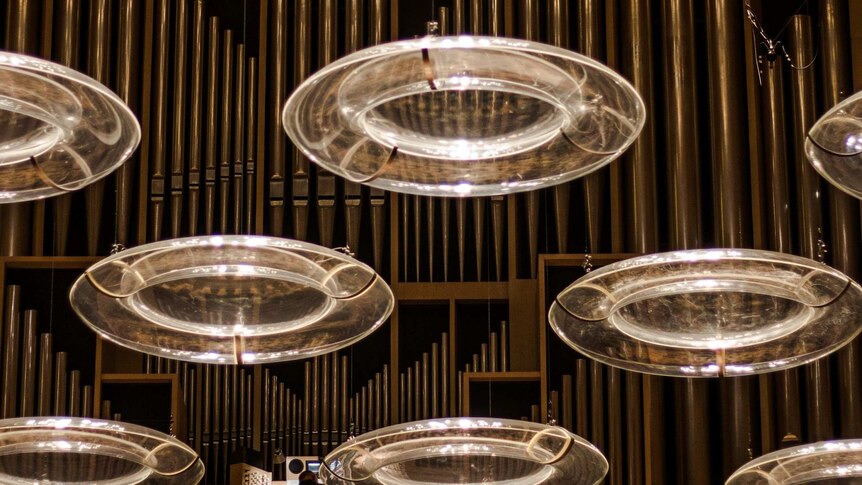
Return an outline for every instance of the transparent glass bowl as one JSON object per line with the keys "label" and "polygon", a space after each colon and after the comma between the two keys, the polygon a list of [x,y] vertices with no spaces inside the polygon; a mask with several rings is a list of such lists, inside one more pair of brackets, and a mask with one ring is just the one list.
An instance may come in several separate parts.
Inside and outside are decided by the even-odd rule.
{"label": "transparent glass bowl", "polygon": [[618,157],[636,139],[645,122],[645,108],[639,95],[625,79],[602,64],[568,50],[525,40],[490,37],[428,37],[379,45],[353,53],[323,68],[298,87],[283,108],[282,119],[286,132],[309,159],[346,179],[397,192],[443,196],[480,196],[520,192],[566,182],[596,170]]}
{"label": "transparent glass bowl", "polygon": [[140,127],[133,113],[113,92],[93,79],[64,66],[24,55],[0,51],[0,204],[39,199],[78,189],[108,175],[130,157],[140,141]]}
{"label": "transparent glass bowl", "polygon": [[862,483],[862,440],[858,439],[827,441],[793,447],[770,453],[751,461],[739,469],[726,481],[726,485],[790,485],[807,484],[830,485],[848,485]]}
{"label": "transparent glass bowl", "polygon": [[857,198],[862,199],[862,91],[840,102],[820,118],[810,130],[805,141],[805,149],[809,160],[818,173],[839,189]]}
{"label": "transparent glass bowl", "polygon": [[448,418],[399,424],[371,432],[352,439],[332,451],[324,460],[320,473],[321,479],[329,485],[345,485],[357,483],[368,485],[485,484],[526,485],[595,485],[603,479],[608,470],[608,463],[600,451],[588,442],[560,427],[522,421],[492,418]]}
{"label": "transparent glass bowl", "polygon": [[204,467],[194,450],[172,437],[147,428],[127,423],[82,418],[29,417],[0,420],[0,485],[85,483],[102,485],[155,484],[194,485],[204,477]]}
{"label": "transparent glass bowl", "polygon": [[784,369],[809,362],[835,351],[862,331],[862,288],[839,271],[809,259],[782,253],[745,249],[706,249],[646,255],[619,262],[588,273],[560,293],[551,307],[549,317],[552,328],[566,343],[582,354],[607,364],[633,371],[670,376],[705,377],[749,375]]}
{"label": "transparent glass bowl", "polygon": [[150,354],[187,361],[219,363],[262,363],[301,359],[334,351],[358,341],[381,325],[393,310],[394,298],[387,284],[368,266],[342,253],[305,242],[261,236],[205,236],[163,241],[122,251],[93,265],[73,285],[70,295],[72,306],[79,316],[100,335],[121,345]]}

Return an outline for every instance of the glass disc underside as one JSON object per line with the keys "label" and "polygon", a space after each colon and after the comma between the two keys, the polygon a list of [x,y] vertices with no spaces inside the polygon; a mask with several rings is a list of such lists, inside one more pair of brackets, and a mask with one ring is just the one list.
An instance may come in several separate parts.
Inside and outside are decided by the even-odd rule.
{"label": "glass disc underside", "polygon": [[139,484],[197,484],[204,476],[204,466],[192,449],[172,437],[150,429],[126,423],[80,418],[39,417],[35,418],[17,418],[0,421],[0,485],[85,483],[102,485]]}
{"label": "glass disc underside", "polygon": [[808,159],[815,169],[832,184],[852,196],[862,199],[862,91],[839,103],[819,119],[810,130],[805,142],[805,147]]}
{"label": "glass disc underside", "polygon": [[726,481],[726,485],[794,485],[801,484],[836,485],[848,485],[862,483],[862,440],[852,439],[820,442],[785,449],[764,455],[748,463],[739,469]]}
{"label": "glass disc underside", "polygon": [[67,67],[24,55],[0,51],[0,204],[45,198],[78,189],[109,174],[131,156],[140,141],[140,127],[134,115],[120,99],[104,85]]}
{"label": "glass disc underside", "polygon": [[290,138],[312,161],[349,180],[397,192],[444,196],[481,196],[525,191],[569,181],[595,170],[617,158],[635,139],[645,123],[645,110],[640,96],[626,80],[605,66],[571,51],[533,42],[504,38],[463,36],[459,37],[433,37],[395,42],[362,50],[332,63],[305,81],[286,102],[281,119]]}
{"label": "glass disc underside", "polygon": [[525,485],[566,484],[571,485],[594,485],[600,482],[608,471],[608,464],[601,452],[588,442],[562,428],[523,421],[489,418],[449,418],[399,424],[365,434],[340,446],[325,458],[320,475],[324,482],[333,485],[347,485],[353,483],[368,485],[494,484]]}
{"label": "glass disc underside", "polygon": [[862,321],[857,310],[862,301],[862,288],[837,270],[808,259],[787,254],[745,249],[714,249],[674,252],[637,257],[601,268],[582,277],[558,295],[549,312],[550,323],[555,332],[574,349],[603,363],[633,371],[669,376],[708,377],[749,375],[784,369],[803,364],[827,355],[853,339],[862,329]]}
{"label": "glass disc underside", "polygon": [[305,242],[257,236],[212,236],[186,238],[149,244],[120,252],[97,263],[76,281],[70,295],[72,306],[81,318],[100,335],[119,344],[150,354],[187,361],[221,363],[256,363],[294,360],[334,351],[357,341],[380,326],[392,311],[394,299],[388,286],[371,268],[344,254]]}

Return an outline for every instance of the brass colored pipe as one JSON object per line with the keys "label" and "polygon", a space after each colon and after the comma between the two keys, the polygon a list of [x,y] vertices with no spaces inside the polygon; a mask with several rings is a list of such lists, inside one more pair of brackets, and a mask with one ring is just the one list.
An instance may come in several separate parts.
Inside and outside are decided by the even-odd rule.
{"label": "brass colored pipe", "polygon": [[[57,352],[55,360],[56,364],[54,370],[54,379],[55,385],[54,389],[53,410],[53,416],[60,416],[67,415],[67,362],[68,358],[66,352]],[[7,299],[6,302],[11,301]]]}
{"label": "brass colored pipe", "polygon": [[256,58],[248,58],[247,77],[246,125],[246,152],[245,187],[245,233],[250,234],[254,232],[255,223],[256,193],[258,189],[256,183],[256,162],[255,149],[257,145],[257,92],[258,80],[257,76],[258,66]]}
{"label": "brass colored pipe", "polygon": [[389,366],[388,364],[384,364],[382,372],[381,386],[382,402],[380,406],[382,417],[382,426],[390,426],[390,379]]}
{"label": "brass colored pipe", "polygon": [[302,440],[303,446],[303,454],[308,456],[311,452],[311,432],[311,405],[312,383],[312,363],[306,360],[304,368],[304,380],[303,409],[302,407],[303,419],[302,424],[303,436]]}
{"label": "brass colored pipe", "polygon": [[246,134],[246,100],[246,68],[247,62],[245,45],[241,43],[235,47],[234,61],[235,65],[234,70],[235,80],[234,84],[235,96],[234,100],[233,149],[233,171],[232,204],[233,225],[232,230],[234,234],[241,234],[250,222],[243,224],[245,215],[244,206],[246,202],[244,195],[244,175],[246,160],[244,138]]}
{"label": "brass colored pipe", "polygon": [[[284,203],[285,195],[286,159],[288,155],[281,119],[281,107],[287,98],[288,84],[287,72],[288,66],[288,0],[275,0],[272,18],[272,41],[269,62],[265,63],[268,73],[260,72],[261,77],[271,76],[272,85],[271,90],[277,102],[268,103],[269,111],[266,118],[269,119],[267,140],[271,147],[269,164],[269,183],[267,196],[269,201],[269,226],[272,234],[279,237],[283,235],[285,214]],[[298,40],[295,36],[294,68],[305,59],[299,49]],[[304,30],[295,29],[295,33],[298,37]],[[300,80],[294,77],[294,84],[298,86]],[[297,156],[297,150],[292,150],[293,157]],[[307,398],[303,404],[308,404]]]}
{"label": "brass colored pipe", "polygon": [[75,417],[81,417],[81,376],[79,370],[72,370],[69,375],[69,397],[68,401],[69,405],[69,415]]}
{"label": "brass colored pipe", "polygon": [[[334,175],[322,169],[317,169],[317,194],[318,232],[321,244],[326,247],[332,247],[335,222],[335,206],[336,184]],[[318,17],[319,21],[318,54],[318,69],[334,61],[337,57],[338,41],[338,9],[334,0],[320,0],[318,4],[319,8]]]}
{"label": "brass colored pipe", "polygon": [[342,411],[340,428],[341,434],[339,441],[344,443],[347,439],[351,422],[349,419],[348,392],[348,356],[341,356],[340,389],[341,405],[340,407]]}
{"label": "brass colored pipe", "polygon": [[373,384],[374,394],[374,407],[373,405],[374,413],[374,428],[379,429],[382,425],[383,421],[382,404],[382,374],[378,372],[374,376]]}
{"label": "brass colored pipe", "polygon": [[[439,364],[440,360],[439,349],[439,344],[435,342],[432,345],[430,368],[431,377],[430,386],[430,396],[431,412],[430,417],[435,419],[440,416],[439,405],[439,397],[438,393],[439,385]],[[448,356],[443,357],[448,359]]]}
{"label": "brass colored pipe", "polygon": [[449,350],[449,336],[448,332],[444,332],[441,337],[440,352],[440,406],[441,416],[446,417],[451,415],[450,409],[449,388],[450,359]]}
{"label": "brass colored pipe", "polygon": [[206,89],[207,95],[205,140],[204,189],[203,193],[204,205],[204,234],[213,234],[215,229],[216,196],[216,189],[218,158],[218,147],[219,131],[218,118],[220,103],[219,93],[220,65],[220,18],[212,17],[209,22],[209,30],[207,44],[209,48],[207,63],[207,81]]}
{"label": "brass colored pipe", "polygon": [[414,403],[414,416],[417,421],[424,418],[423,410],[423,382],[422,378],[421,365],[420,361],[415,361],[413,369],[414,393],[413,397]]}
{"label": "brass colored pipe", "polygon": [[573,395],[573,382],[572,375],[568,374],[562,375],[562,386],[561,409],[560,424],[562,426],[570,431],[574,431],[573,410],[574,410]]}
{"label": "brass colored pipe", "polygon": [[[321,400],[320,411],[320,436],[319,441],[323,444],[329,442],[330,422],[330,359],[328,355],[325,355],[320,358],[321,362],[320,387]],[[327,452],[321,445],[320,454],[322,455]]]}
{"label": "brass colored pipe", "polygon": [[[55,19],[55,24],[53,28],[59,34],[54,37],[56,44],[53,50],[55,54],[54,59],[59,63],[74,69],[80,69],[78,60],[79,49],[77,48],[79,44],[78,37],[80,21],[80,0],[66,0],[58,4]],[[61,194],[53,199],[54,239],[55,253],[60,256],[66,255],[71,212],[72,194]],[[124,64],[121,57],[120,65],[121,73]],[[121,75],[121,81],[118,87],[123,87]],[[121,41],[120,48],[125,46]],[[118,94],[123,95],[122,91]]]}
{"label": "brass colored pipe", "polygon": [[210,468],[210,453],[209,453],[211,437],[211,421],[212,409],[211,405],[212,401],[212,373],[213,365],[207,364],[203,366],[204,370],[202,380],[203,408],[201,426],[201,441],[200,445],[201,458],[207,470],[205,483],[211,481],[212,475],[212,471]]}
{"label": "brass colored pipe", "polygon": [[188,235],[197,235],[199,224],[201,154],[202,150],[201,134],[203,130],[203,108],[205,28],[204,0],[195,0],[192,19],[191,49],[189,98],[188,145]]}
{"label": "brass colored pipe", "polygon": [[171,209],[170,232],[172,239],[180,236],[184,197],[185,148],[187,119],[186,115],[187,77],[187,58],[189,21],[188,4],[187,0],[178,0],[176,4],[176,16],[173,33],[174,37],[174,76],[172,89],[173,93],[172,111],[173,115],[171,157],[171,178],[170,182],[171,194],[170,205]]}
{"label": "brass colored pipe", "polygon": [[93,416],[93,389],[91,385],[84,385],[82,389],[81,406],[81,416],[89,418]]}
{"label": "brass colored pipe", "polygon": [[[475,256],[477,275],[477,281],[483,281],[483,262],[484,258],[483,253],[485,238],[485,208],[486,198],[473,198],[473,217],[475,248],[476,252]],[[480,105],[477,109],[483,109]],[[478,98],[475,100],[478,102]]]}
{"label": "brass colored pipe", "polygon": [[607,404],[608,440],[608,459],[610,466],[608,477],[608,484],[613,485],[625,483],[625,473],[624,468],[628,460],[624,453],[623,420],[622,400],[623,374],[621,370],[613,367],[607,367]]}
{"label": "brass colored pipe", "polygon": [[38,406],[36,414],[39,416],[47,416],[51,415],[51,402],[52,396],[51,392],[53,363],[52,336],[49,332],[41,334],[39,371],[38,386]]}
{"label": "brass colored pipe", "polygon": [[408,368],[406,374],[406,408],[407,406],[406,414],[402,414],[402,421],[408,422],[413,421],[417,419],[414,414],[413,397],[413,375],[412,368]]}
{"label": "brass colored pipe", "polygon": [[334,448],[339,443],[340,437],[340,416],[342,411],[340,407],[340,385],[339,360],[337,352],[330,353],[331,362],[330,366],[331,372],[331,393],[330,416],[330,432],[329,445],[327,452]]}
{"label": "brass colored pipe", "polygon": [[591,391],[590,396],[590,410],[591,416],[590,423],[591,427],[590,434],[590,441],[600,450],[604,453],[607,451],[605,438],[604,427],[605,412],[604,411],[604,366],[592,360],[589,363],[589,374],[590,382],[589,387]]}
{"label": "brass colored pipe", "polygon": [[[223,365],[213,365],[212,392],[212,416],[213,418],[211,430],[211,441],[212,463],[211,467],[216,484],[219,483],[222,478],[220,471],[221,448],[222,418],[222,399],[223,393],[221,372]],[[266,460],[267,449],[264,449],[264,460]]]}
{"label": "brass colored pipe", "polygon": [[4,319],[5,329],[3,340],[4,348],[3,358],[2,391],[2,414],[4,418],[11,418],[16,416],[18,372],[19,319],[21,292],[21,286],[11,285],[6,288]]}
{"label": "brass colored pipe", "polygon": [[[797,172],[800,240],[803,255],[813,259],[818,259],[819,240],[822,236],[822,222],[821,179],[806,159],[804,141],[809,130],[816,120],[816,116],[814,72],[809,69],[791,69],[791,96],[793,108],[793,135]],[[829,361],[821,358],[805,367],[807,383],[808,413],[807,440],[818,441],[834,438],[834,430],[832,416],[832,396],[829,371]],[[808,15],[793,15],[788,26],[789,50],[794,61],[806,65],[814,61],[814,52],[811,19]]]}
{"label": "brass colored pipe", "polygon": [[398,398],[399,410],[398,417],[400,420],[400,422],[408,422],[407,411],[407,396],[409,395],[409,391],[407,387],[407,379],[404,372],[399,374],[399,391]]}
{"label": "brass colored pipe", "polygon": [[[767,195],[768,240],[770,249],[782,252],[791,252],[791,223],[788,209],[789,197],[785,140],[784,95],[781,57],[776,59],[763,68],[762,106],[764,129],[764,155],[766,162],[764,178],[769,181]],[[799,394],[798,369],[792,369],[774,374],[776,393],[778,438],[782,447],[793,446],[802,440],[802,428],[798,398]]]}
{"label": "brass colored pipe", "polygon": [[[149,158],[150,168],[149,231],[151,240],[157,241],[162,239],[161,232],[164,219],[164,196],[167,153],[167,132],[168,116],[167,112],[168,94],[168,68],[170,33],[170,5],[168,0],[159,0],[157,9],[154,34],[153,75],[153,85],[151,95],[151,114]],[[96,251],[91,251],[92,256]]]}
{"label": "brass colored pipe", "polygon": [[586,359],[576,359],[576,374],[575,378],[576,394],[576,398],[575,421],[573,427],[573,431],[578,435],[584,437],[589,436],[590,427],[589,426],[589,410],[590,400],[589,396],[590,382],[590,368]]}
{"label": "brass colored pipe", "polygon": [[429,406],[430,402],[429,376],[430,376],[429,368],[430,364],[430,357],[427,352],[422,354],[421,369],[421,376],[420,397],[422,404],[422,408],[421,419],[428,419],[430,412]]}
{"label": "brass colored pipe", "polygon": [[[297,0],[295,13],[294,46],[294,80],[296,87],[304,81],[311,71],[311,24],[312,8],[309,0]],[[309,162],[297,148],[293,150],[293,189],[292,194],[294,237],[303,241],[307,238],[308,224],[309,172]]]}
{"label": "brass colored pipe", "polygon": [[312,362],[311,412],[310,435],[312,446],[312,455],[319,456],[320,454],[319,444],[320,440],[320,378],[320,357],[313,357]]}
{"label": "brass colored pipe", "polygon": [[232,156],[231,142],[232,126],[233,96],[237,94],[234,85],[234,46],[232,29],[223,31],[221,58],[221,81],[219,90],[220,96],[220,126],[219,137],[220,143],[218,183],[219,189],[218,193],[219,209],[219,230],[222,235],[228,233],[229,221]]}

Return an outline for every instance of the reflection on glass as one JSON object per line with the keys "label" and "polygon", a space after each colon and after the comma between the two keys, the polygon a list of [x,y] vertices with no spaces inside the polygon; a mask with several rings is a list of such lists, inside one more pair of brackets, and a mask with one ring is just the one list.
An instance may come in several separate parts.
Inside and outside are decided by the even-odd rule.
{"label": "reflection on glass", "polygon": [[479,196],[519,192],[562,183],[590,173],[615,159],[636,139],[645,121],[645,108],[639,95],[621,76],[594,60],[560,48],[522,40],[486,37],[430,37],[375,46],[352,54],[323,68],[299,87],[285,105],[281,118],[289,136],[311,160],[346,179],[397,192],[445,196]]}
{"label": "reflection on glass", "polygon": [[851,340],[862,330],[858,307],[862,302],[862,288],[837,270],[809,259],[781,253],[744,249],[711,249],[674,252],[642,256],[610,265],[587,274],[559,294],[549,313],[550,325],[562,339],[580,353],[613,366],[635,371],[670,376],[707,377],[757,374],[791,367],[812,361],[836,350]]}
{"label": "reflection on glass", "polygon": [[393,310],[393,295],[385,282],[368,266],[342,253],[304,242],[267,237],[247,236],[207,236],[164,241],[122,251],[95,264],[80,277],[71,290],[71,302],[78,315],[99,334],[119,344],[147,353],[180,360],[217,363],[260,363],[301,359],[330,352],[351,344],[378,328]]}

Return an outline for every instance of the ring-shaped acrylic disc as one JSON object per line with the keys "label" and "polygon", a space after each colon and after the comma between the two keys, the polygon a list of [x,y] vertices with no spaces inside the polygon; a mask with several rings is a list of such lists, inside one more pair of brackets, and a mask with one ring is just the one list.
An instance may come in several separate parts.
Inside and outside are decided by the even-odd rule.
{"label": "ring-shaped acrylic disc", "polygon": [[204,467],[194,450],[172,437],[154,430],[128,423],[82,418],[50,417],[27,417],[0,420],[0,485],[85,483],[97,485],[160,484],[194,485],[204,477]]}
{"label": "ring-shaped acrylic disc", "polygon": [[862,483],[862,440],[858,439],[826,441],[792,447],[767,454],[753,460],[741,467],[728,478],[725,485],[848,485]]}
{"label": "ring-shaped acrylic disc", "polygon": [[839,271],[809,259],[788,254],[746,249],[705,249],[646,255],[609,265],[584,275],[558,295],[549,312],[550,325],[566,343],[582,354],[609,365],[638,372],[670,376],[697,377],[742,376],[785,369],[812,361],[833,352],[854,338],[862,329],[862,288]]}
{"label": "ring-shaped acrylic disc", "polygon": [[163,241],[121,251],[93,265],[72,286],[70,297],[73,308],[86,323],[104,338],[142,352],[184,361],[222,363],[261,363],[294,360],[331,352],[356,342],[379,327],[393,310],[394,298],[387,284],[370,267],[342,253],[305,242],[261,236],[206,236]]}
{"label": "ring-shaped acrylic disc", "polygon": [[286,132],[308,158],[328,170],[350,180],[391,191],[436,196],[482,196],[526,191],[570,181],[600,168],[618,157],[636,139],[645,122],[645,107],[639,95],[627,81],[601,63],[567,50],[526,40],[491,37],[428,37],[374,46],[349,55],[323,68],[300,85],[284,106],[282,118]]}
{"label": "ring-shaped acrylic disc", "polygon": [[818,173],[836,187],[853,196],[862,199],[862,92],[853,95],[835,106],[820,118],[810,130],[805,141],[805,148],[808,159]]}
{"label": "ring-shaped acrylic disc", "polygon": [[0,51],[0,203],[11,203],[44,198],[79,189],[110,174],[130,157],[139,143],[141,132],[135,116],[122,100],[102,84],[65,66],[20,54]]}
{"label": "ring-shaped acrylic disc", "polygon": [[367,485],[486,484],[525,485],[595,485],[603,479],[608,470],[608,463],[600,451],[587,441],[560,427],[522,421],[492,418],[443,418],[394,425],[364,434],[341,445],[324,458],[320,471],[321,480],[330,485],[362,484]]}

